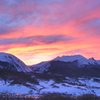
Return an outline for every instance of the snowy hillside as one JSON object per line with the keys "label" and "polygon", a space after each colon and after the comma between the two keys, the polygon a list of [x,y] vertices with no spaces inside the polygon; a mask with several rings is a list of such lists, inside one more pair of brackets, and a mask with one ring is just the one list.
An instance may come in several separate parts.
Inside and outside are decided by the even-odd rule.
{"label": "snowy hillside", "polygon": [[21,72],[31,72],[31,69],[28,67],[20,60],[16,57],[10,54],[4,53],[0,53],[0,69],[5,69],[9,70],[7,69],[16,71]]}

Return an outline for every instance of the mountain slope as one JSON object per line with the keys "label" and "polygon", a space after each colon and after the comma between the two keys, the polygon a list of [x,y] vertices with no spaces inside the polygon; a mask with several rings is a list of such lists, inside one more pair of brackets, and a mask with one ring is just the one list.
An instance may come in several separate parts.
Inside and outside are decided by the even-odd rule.
{"label": "mountain slope", "polygon": [[88,59],[80,55],[76,55],[74,56],[68,56],[58,57],[52,60],[47,62],[43,62],[39,64],[32,66],[33,71],[36,73],[45,74],[49,74],[53,75],[58,74],[64,76],[79,77],[87,77],[85,76],[94,77],[92,76],[96,77],[100,77],[100,61],[96,60],[93,58]]}
{"label": "mountain slope", "polygon": [[21,60],[14,56],[10,54],[4,53],[0,53],[0,69],[3,69],[11,71],[20,72],[31,72],[31,69],[24,64]]}

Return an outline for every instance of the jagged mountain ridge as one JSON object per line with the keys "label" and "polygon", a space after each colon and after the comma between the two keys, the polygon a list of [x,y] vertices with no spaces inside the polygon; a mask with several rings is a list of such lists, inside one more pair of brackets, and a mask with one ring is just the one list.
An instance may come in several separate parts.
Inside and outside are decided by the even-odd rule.
{"label": "jagged mountain ridge", "polygon": [[33,65],[32,68],[34,72],[42,74],[47,73],[64,75],[65,76],[74,76],[72,77],[77,76],[79,77],[84,76],[89,76],[94,77],[92,76],[100,77],[100,61],[98,60],[93,59],[95,58],[90,58],[88,59],[80,55],[75,55],[73,56],[66,56],[58,57],[50,61],[43,62],[36,65]]}
{"label": "jagged mountain ridge", "polygon": [[81,65],[86,64],[84,65],[89,64],[100,64],[100,61],[93,58],[91,58],[87,59],[87,58],[81,55],[73,55],[71,56],[67,56],[57,57],[53,60],[58,61],[69,62],[78,61],[79,65]]}
{"label": "jagged mountain ridge", "polygon": [[20,60],[20,59],[13,55],[6,53],[2,53],[1,51],[0,56],[0,69],[2,70],[3,69],[11,71],[20,72],[30,72],[33,71]]}

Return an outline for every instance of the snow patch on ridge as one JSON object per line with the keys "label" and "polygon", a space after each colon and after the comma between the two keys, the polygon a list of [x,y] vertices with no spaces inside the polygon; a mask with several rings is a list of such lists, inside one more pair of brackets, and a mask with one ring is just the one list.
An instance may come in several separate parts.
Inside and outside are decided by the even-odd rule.
{"label": "snow patch on ridge", "polygon": [[33,70],[37,72],[38,73],[42,73],[48,70],[49,66],[50,66],[49,62],[42,62],[38,64],[37,64],[33,66],[32,65]]}

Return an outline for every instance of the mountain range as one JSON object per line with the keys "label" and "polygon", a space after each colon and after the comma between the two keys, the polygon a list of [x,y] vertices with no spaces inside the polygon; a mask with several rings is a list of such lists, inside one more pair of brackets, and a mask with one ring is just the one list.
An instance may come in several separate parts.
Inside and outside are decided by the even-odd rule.
{"label": "mountain range", "polygon": [[43,62],[38,64],[34,65],[31,67],[34,72],[37,73],[44,74],[42,73],[54,75],[55,74],[64,76],[77,77],[85,76],[92,77],[100,77],[100,61],[98,60],[93,59],[95,58],[90,58],[88,59],[80,55],[76,55],[72,56],[66,56],[58,57],[50,61]]}
{"label": "mountain range", "polygon": [[[90,58],[88,59],[80,55],[65,56],[57,57],[49,61],[41,62],[41,63],[30,66],[30,67],[22,62],[20,59],[15,56],[11,54],[4,53],[0,53],[0,92],[9,91],[9,92],[22,93],[27,93],[32,90],[33,94],[39,94],[49,92],[62,92],[66,93],[79,95],[81,93],[94,93],[98,95],[100,95],[99,92],[100,94],[100,60],[97,60],[93,58]],[[16,88],[14,91],[13,88]],[[78,92],[73,92],[76,91]]]}

